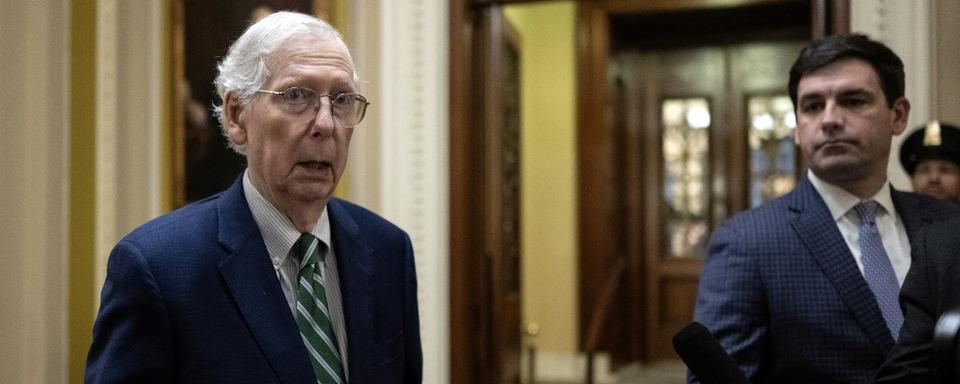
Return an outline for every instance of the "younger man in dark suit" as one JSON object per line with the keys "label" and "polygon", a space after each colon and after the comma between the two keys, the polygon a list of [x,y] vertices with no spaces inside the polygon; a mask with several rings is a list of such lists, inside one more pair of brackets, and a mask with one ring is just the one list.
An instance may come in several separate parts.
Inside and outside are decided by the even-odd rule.
{"label": "younger man in dark suit", "polygon": [[151,221],[126,236],[112,251],[84,378],[91,383],[420,383],[422,366],[414,257],[409,237],[397,227],[365,209],[331,196],[345,169],[350,138],[369,104],[357,91],[357,78],[350,53],[339,34],[328,24],[307,15],[280,11],[253,24],[236,40],[218,67],[217,90],[224,103],[216,108],[224,131],[235,151],[247,155],[248,169],[227,191]]}
{"label": "younger man in dark suit", "polygon": [[694,318],[709,329],[753,383],[869,383],[893,344],[903,318],[896,301],[900,285],[910,265],[909,244],[919,228],[948,214],[946,205],[932,198],[893,190],[887,179],[887,165],[892,137],[905,131],[911,103],[904,97],[904,75],[902,61],[886,46],[861,35],[833,36],[812,42],[804,48],[791,69],[788,87],[797,115],[796,141],[810,170],[791,193],[722,223],[713,233],[699,289]]}

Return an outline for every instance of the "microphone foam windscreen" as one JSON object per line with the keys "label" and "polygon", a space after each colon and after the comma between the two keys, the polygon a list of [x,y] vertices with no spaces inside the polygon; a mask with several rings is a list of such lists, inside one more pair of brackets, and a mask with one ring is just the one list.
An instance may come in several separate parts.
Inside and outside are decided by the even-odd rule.
{"label": "microphone foam windscreen", "polygon": [[743,373],[705,326],[697,322],[693,322],[676,334],[673,338],[674,349],[695,376],[704,384],[749,384]]}

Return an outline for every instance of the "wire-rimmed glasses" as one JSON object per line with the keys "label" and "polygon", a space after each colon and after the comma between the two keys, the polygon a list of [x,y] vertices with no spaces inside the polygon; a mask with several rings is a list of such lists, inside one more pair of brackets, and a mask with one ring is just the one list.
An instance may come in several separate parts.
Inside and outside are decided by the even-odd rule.
{"label": "wire-rimmed glasses", "polygon": [[327,97],[330,101],[331,110],[334,121],[338,126],[352,128],[362,121],[369,103],[364,96],[357,93],[320,94],[316,91],[306,87],[292,87],[282,91],[259,90],[255,92],[275,95],[280,97],[286,112],[293,116],[308,118],[314,118],[319,111],[322,97]]}

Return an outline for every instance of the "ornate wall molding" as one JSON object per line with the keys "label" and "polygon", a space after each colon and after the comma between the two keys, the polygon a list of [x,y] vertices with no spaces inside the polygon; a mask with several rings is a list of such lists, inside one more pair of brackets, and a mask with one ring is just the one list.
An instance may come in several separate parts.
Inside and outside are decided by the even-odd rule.
{"label": "ornate wall molding", "polygon": [[162,166],[164,106],[164,91],[168,86],[164,84],[163,63],[170,59],[163,52],[167,2],[146,0],[129,1],[119,0],[99,0],[97,6],[97,116],[96,139],[96,274],[94,278],[98,304],[100,288],[105,278],[106,261],[112,247],[124,234],[162,212]]}
{"label": "ornate wall molding", "polygon": [[416,251],[422,340],[425,357],[424,383],[449,383],[449,252],[448,101],[448,2],[440,0],[361,0],[352,3],[350,39],[360,75],[365,79],[362,88],[376,103],[363,127],[355,133],[351,160],[350,197],[379,212],[409,233]]}
{"label": "ornate wall molding", "polygon": [[350,155],[347,172],[349,199],[375,211],[380,211],[381,171],[380,167],[382,156],[380,149],[383,138],[381,134],[383,125],[384,109],[390,102],[382,97],[381,66],[380,62],[381,52],[381,0],[356,0],[351,2],[351,7],[347,21],[349,33],[347,37],[356,68],[361,80],[360,90],[372,103],[363,122],[352,137]]}
{"label": "ornate wall molding", "polygon": [[934,22],[935,27],[932,39],[932,53],[935,58],[933,72],[936,96],[932,102],[936,118],[960,124],[960,108],[957,108],[957,95],[960,95],[960,69],[957,65],[960,60],[960,25],[956,21],[956,17],[960,12],[960,1],[950,0],[930,0],[932,12],[936,15]]}

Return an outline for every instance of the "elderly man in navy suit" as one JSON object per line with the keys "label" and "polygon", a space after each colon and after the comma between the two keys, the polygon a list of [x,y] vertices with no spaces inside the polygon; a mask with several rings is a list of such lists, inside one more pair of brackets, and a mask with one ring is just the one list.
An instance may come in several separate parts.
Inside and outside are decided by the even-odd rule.
{"label": "elderly man in navy suit", "polygon": [[[708,328],[753,383],[869,383],[893,345],[903,320],[896,298],[910,263],[910,243],[920,227],[949,215],[951,207],[932,198],[893,190],[886,176],[892,137],[904,132],[911,105],[904,96],[903,62],[887,47],[862,35],[833,36],[810,43],[803,49],[790,71],[789,90],[797,115],[796,141],[809,169],[793,192],[724,222],[713,231],[698,294],[694,318]],[[699,381],[691,375],[689,382]]]}
{"label": "elderly man in navy suit", "polygon": [[124,237],[112,251],[87,364],[86,383],[420,383],[422,365],[414,258],[410,239],[402,230],[365,209],[331,196],[344,171],[350,138],[370,103],[357,91],[357,78],[350,53],[339,34],[328,24],[307,15],[280,11],[253,24],[238,38],[218,67],[217,89],[223,103],[215,109],[232,147],[247,158],[248,168],[228,190],[151,221]]}

